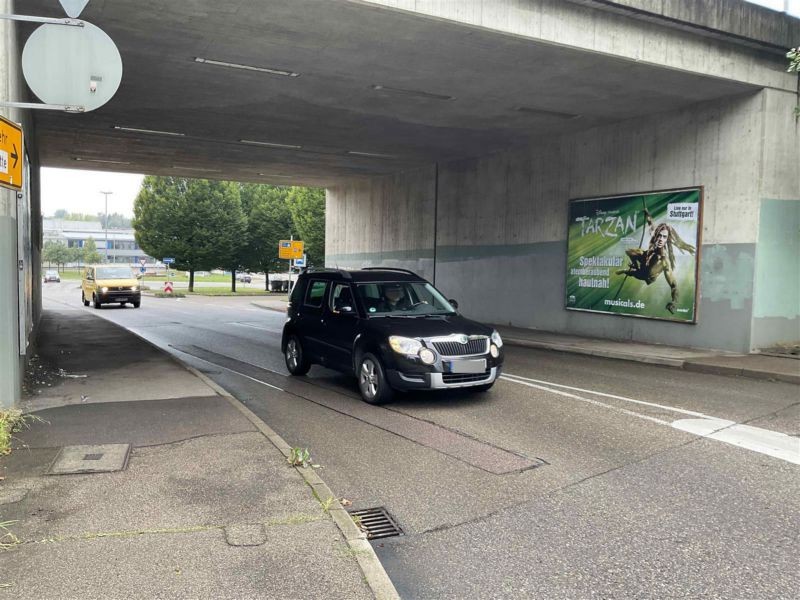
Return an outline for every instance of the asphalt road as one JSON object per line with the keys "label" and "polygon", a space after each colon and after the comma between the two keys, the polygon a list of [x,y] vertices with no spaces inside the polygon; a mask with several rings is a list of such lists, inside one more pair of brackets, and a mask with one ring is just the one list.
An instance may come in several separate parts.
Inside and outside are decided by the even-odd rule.
{"label": "asphalt road", "polygon": [[45,307],[66,304],[116,322],[164,348],[204,372],[246,404],[291,444],[308,448],[330,488],[358,508],[384,506],[398,522],[405,534],[374,543],[379,556],[403,598],[799,598],[800,591],[800,439],[795,453],[750,450],[736,446],[737,439],[703,437],[689,432],[713,418],[749,426],[742,436],[762,439],[800,435],[800,393],[791,384],[693,373],[658,366],[508,347],[504,378],[487,394],[456,393],[407,395],[387,407],[370,407],[359,400],[354,379],[315,366],[306,378],[289,378],[278,346],[284,314],[255,307],[248,298],[143,299],[142,308],[82,308],[74,281],[45,286]]}

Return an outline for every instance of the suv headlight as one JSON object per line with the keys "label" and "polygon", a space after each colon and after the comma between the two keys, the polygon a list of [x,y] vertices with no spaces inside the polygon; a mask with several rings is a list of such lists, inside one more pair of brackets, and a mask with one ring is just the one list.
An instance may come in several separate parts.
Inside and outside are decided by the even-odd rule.
{"label": "suv headlight", "polygon": [[499,348],[503,346],[503,342],[501,337],[498,332],[494,330],[491,335],[491,341]]}
{"label": "suv headlight", "polygon": [[101,290],[102,293],[107,293],[108,291],[108,287],[102,287]]}
{"label": "suv headlight", "polygon": [[138,291],[138,286],[132,286],[130,289],[135,292],[136,291]]}
{"label": "suv headlight", "polygon": [[389,336],[389,344],[394,351],[401,354],[410,355],[416,355],[423,347],[421,342],[415,339],[398,336]]}

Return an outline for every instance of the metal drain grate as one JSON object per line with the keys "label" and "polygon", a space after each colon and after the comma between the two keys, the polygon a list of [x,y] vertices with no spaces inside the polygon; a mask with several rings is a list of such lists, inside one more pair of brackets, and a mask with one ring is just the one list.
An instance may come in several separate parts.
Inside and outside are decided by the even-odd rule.
{"label": "metal drain grate", "polygon": [[366,509],[349,511],[350,515],[360,524],[362,529],[366,532],[368,540],[403,535],[403,531],[383,507],[377,507]]}

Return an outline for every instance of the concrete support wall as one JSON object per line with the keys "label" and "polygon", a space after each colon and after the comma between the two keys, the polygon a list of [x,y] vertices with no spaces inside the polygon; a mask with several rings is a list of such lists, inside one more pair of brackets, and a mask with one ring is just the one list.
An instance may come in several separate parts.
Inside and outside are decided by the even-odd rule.
{"label": "concrete support wall", "polygon": [[327,190],[326,201],[326,267],[352,268],[378,265],[410,269],[432,279],[434,259],[435,167]]}
{"label": "concrete support wall", "polygon": [[[800,29],[796,19],[740,0],[603,0],[356,0],[368,3],[541,41],[634,60],[641,64],[649,64],[793,91],[794,80],[776,65],[773,47],[796,45],[797,33]],[[742,40],[761,41],[765,38],[773,42],[769,52],[753,51],[751,46],[740,44]],[[622,8],[633,9],[645,18],[637,18],[629,11],[618,12]],[[680,26],[684,22],[697,26],[686,30]]]}
{"label": "concrete support wall", "polygon": [[[41,227],[37,160],[32,146],[33,132],[30,116],[20,110],[0,108],[0,114],[12,121],[23,124],[27,154],[30,159],[30,175],[20,198],[14,190],[0,188],[0,408],[16,405],[19,399],[26,358],[35,351],[35,329],[41,311],[40,288],[40,269]],[[0,20],[0,98],[12,101],[27,101],[20,65],[17,37],[17,24],[7,20]],[[0,0],[0,13],[14,13],[14,1]]]}
{"label": "concrete support wall", "polygon": [[756,258],[752,331],[752,348],[766,348],[780,344],[800,344],[800,132],[800,127],[791,112],[798,101],[797,97],[767,89],[763,94],[764,106],[764,149],[759,230]]}
{"label": "concrete support wall", "polygon": [[[328,191],[329,262],[342,266],[389,265],[395,251],[410,252],[404,265],[413,268],[418,255],[436,254],[436,284],[447,296],[458,299],[465,314],[486,321],[569,333],[659,343],[749,351],[753,324],[753,301],[759,221],[765,194],[790,199],[796,192],[797,131],[791,113],[792,94],[768,89],[757,94],[693,106],[681,111],[622,122],[533,144],[529,149],[442,165],[432,169]],[[567,205],[570,198],[659,190],[687,186],[704,186],[704,205],[699,322],[695,326],[564,310]],[[400,225],[398,243],[386,241],[386,227],[396,221]],[[434,246],[431,215],[437,213]],[[401,216],[415,212],[421,217],[412,221]],[[420,271],[431,277],[427,264]]]}

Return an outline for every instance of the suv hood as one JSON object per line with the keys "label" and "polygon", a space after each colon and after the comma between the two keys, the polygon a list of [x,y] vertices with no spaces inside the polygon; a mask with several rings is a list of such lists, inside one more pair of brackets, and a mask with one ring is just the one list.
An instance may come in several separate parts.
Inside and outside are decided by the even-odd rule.
{"label": "suv hood", "polygon": [[457,314],[456,315],[397,317],[371,317],[366,320],[366,328],[386,336],[395,335],[416,338],[426,338],[444,336],[453,334],[482,335],[490,336],[494,328],[492,328]]}

